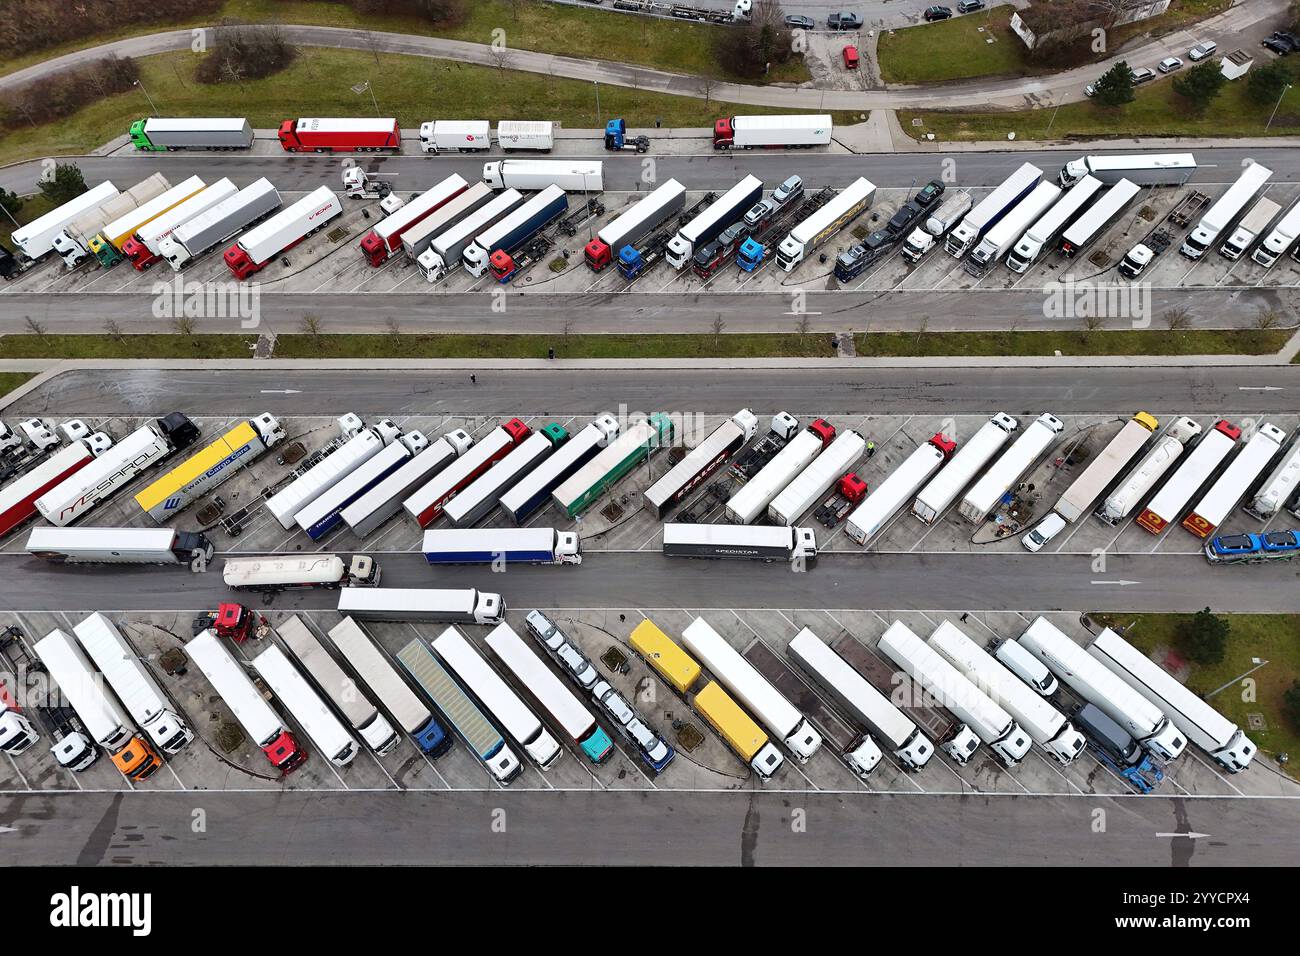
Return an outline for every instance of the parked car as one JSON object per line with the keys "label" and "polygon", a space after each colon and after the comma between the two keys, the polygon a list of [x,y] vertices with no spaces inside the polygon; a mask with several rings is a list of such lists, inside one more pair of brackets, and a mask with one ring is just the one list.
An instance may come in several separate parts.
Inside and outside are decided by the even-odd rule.
{"label": "parked car", "polygon": [[1132,82],[1136,85],[1150,81],[1156,77],[1155,71],[1148,68],[1139,68],[1135,70],[1131,70],[1131,76]]}
{"label": "parked car", "polygon": [[1261,42],[1264,47],[1280,56],[1285,56],[1297,49],[1291,42],[1275,34]]}
{"label": "parked car", "polygon": [[809,30],[815,29],[815,21],[810,17],[799,15],[788,15],[784,17],[784,25],[788,27]]}
{"label": "parked car", "polygon": [[1295,33],[1284,31],[1277,31],[1270,35],[1270,39],[1274,39],[1289,45],[1292,51],[1300,50],[1300,38]]}
{"label": "parked car", "polygon": [[1067,523],[1057,512],[1052,511],[1021,538],[1024,548],[1032,552],[1037,552],[1063,529]]}
{"label": "parked car", "polygon": [[945,190],[945,185],[941,182],[937,180],[932,180],[918,192],[914,198],[915,202],[924,208],[928,208],[936,202],[941,197]]}
{"label": "parked car", "polygon": [[1158,63],[1158,68],[1161,73],[1167,74],[1175,71],[1181,68],[1184,64],[1180,58],[1176,57],[1167,57]]}
{"label": "parked car", "polygon": [[927,22],[932,22],[947,19],[953,17],[953,12],[951,8],[944,6],[931,6],[926,9],[923,14],[924,18]]}
{"label": "parked car", "polygon": [[776,203],[778,207],[785,205],[793,197],[803,193],[803,185],[800,175],[791,175],[776,188],[771,197]]}
{"label": "parked car", "polygon": [[859,66],[859,53],[857,47],[851,44],[845,46],[842,51],[844,65],[846,69],[857,69]]}
{"label": "parked car", "polygon": [[860,16],[855,13],[846,11],[831,14],[828,18],[828,27],[833,30],[857,30],[861,28],[862,24],[862,20]]}
{"label": "parked car", "polygon": [[964,14],[977,11],[986,8],[986,3],[982,0],[962,0],[957,5],[957,13]]}
{"label": "parked car", "polygon": [[1199,61],[1214,54],[1217,50],[1217,44],[1213,41],[1202,41],[1193,46],[1188,53],[1189,58],[1193,61]]}
{"label": "parked car", "polygon": [[1086,85],[1084,91],[1086,96],[1091,98],[1095,95],[1096,91],[1096,83]]}

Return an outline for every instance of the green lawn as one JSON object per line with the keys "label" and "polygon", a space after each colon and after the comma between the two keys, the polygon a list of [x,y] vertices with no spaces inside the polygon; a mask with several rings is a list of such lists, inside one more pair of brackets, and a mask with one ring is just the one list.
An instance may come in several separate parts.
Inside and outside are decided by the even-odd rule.
{"label": "green lawn", "polygon": [[15,372],[0,372],[0,398],[17,388],[33,377],[35,373]]}
{"label": "green lawn", "polygon": [[[1261,749],[1256,763],[1277,767],[1271,755],[1288,751],[1292,758],[1285,770],[1300,779],[1300,728],[1290,723],[1282,712],[1282,695],[1300,675],[1300,615],[1226,615],[1231,627],[1225,659],[1220,664],[1204,666],[1193,665],[1186,685],[1201,695],[1213,691],[1254,667],[1253,657],[1270,662],[1250,675],[1256,683],[1256,701],[1244,701],[1242,685],[1234,683],[1211,698],[1213,706],[1239,725]],[[1126,625],[1125,638],[1147,654],[1158,647],[1172,647],[1181,652],[1175,629],[1186,615],[1144,614],[1111,614],[1103,616],[1112,624]],[[1262,714],[1266,723],[1263,730],[1249,728],[1247,714]],[[1249,568],[1225,569],[1226,573],[1249,572]]]}
{"label": "green lawn", "polygon": [[[503,29],[508,46],[577,57],[634,63],[677,72],[697,74],[717,70],[712,55],[713,36],[726,27],[617,13],[595,7],[574,7],[531,0],[469,0],[465,22],[442,30],[419,18],[371,15],[359,16],[345,4],[284,0],[229,0],[221,14],[247,22],[277,21],[288,24],[321,25],[453,38],[480,43],[492,43],[494,29]],[[120,38],[209,22],[206,16],[183,22],[130,27],[66,46],[15,59],[0,67],[0,72],[8,72],[77,49]],[[770,75],[765,82],[803,82],[810,77],[801,57],[796,58]]]}
{"label": "green lawn", "polygon": [[165,359],[206,358],[251,358],[251,346],[256,343],[256,336],[221,334],[185,336],[174,334],[144,335],[127,335],[116,338],[100,334],[51,334],[39,335],[25,334],[0,336],[0,359],[68,358],[83,359],[155,358]]}
{"label": "green lawn", "polygon": [[942,82],[973,77],[988,77],[1035,72],[1025,60],[1026,46],[1008,27],[1014,7],[1002,4],[980,12],[933,23],[925,23],[893,31],[881,31],[878,44],[878,56],[881,73],[885,82],[906,84]]}
{"label": "green lawn", "polygon": [[586,335],[522,335],[404,334],[397,339],[387,334],[354,334],[313,336],[298,334],[277,336],[275,358],[546,358],[548,348],[554,348],[558,359],[581,359],[807,357],[829,357],[835,354],[830,335],[823,334],[724,334],[717,336],[706,334]]}
{"label": "green lawn", "polygon": [[1051,356],[1059,349],[1066,356],[1097,355],[1271,354],[1280,350],[1292,336],[1294,330],[1195,330],[1172,332],[1165,330],[965,332],[957,333],[910,333],[906,332],[860,333],[855,337],[858,356],[895,357],[958,355],[981,356]]}
{"label": "green lawn", "polygon": [[[191,78],[197,57],[187,52],[140,58],[142,80],[163,115],[243,115],[259,128],[274,127],[290,116],[368,114],[372,109],[368,98],[360,99],[349,87],[360,79],[370,79],[382,114],[396,116],[403,128],[416,128],[431,117],[513,119],[547,118],[572,128],[596,128],[597,116],[593,85],[585,82],[407,55],[380,55],[377,60],[370,53],[306,48],[291,67],[273,77],[241,84],[200,85]],[[127,131],[131,121],[150,112],[143,95],[134,91],[105,98],[60,121],[17,129],[0,138],[0,163],[47,156],[84,153]],[[601,119],[622,115],[630,126],[652,126],[659,119],[664,127],[710,127],[717,116],[746,111],[744,106],[620,87],[601,87]]]}

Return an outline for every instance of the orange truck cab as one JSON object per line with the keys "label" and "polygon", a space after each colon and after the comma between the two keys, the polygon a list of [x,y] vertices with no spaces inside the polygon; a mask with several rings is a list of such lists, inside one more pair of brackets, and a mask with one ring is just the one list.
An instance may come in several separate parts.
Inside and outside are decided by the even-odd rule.
{"label": "orange truck cab", "polygon": [[141,737],[136,734],[123,747],[112,755],[112,762],[123,775],[131,780],[146,780],[162,767],[162,760],[155,750]]}

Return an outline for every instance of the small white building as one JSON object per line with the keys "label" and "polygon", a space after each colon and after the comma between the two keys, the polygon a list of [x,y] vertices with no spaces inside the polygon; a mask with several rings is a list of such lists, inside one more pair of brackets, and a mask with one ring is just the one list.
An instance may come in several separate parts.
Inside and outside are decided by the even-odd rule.
{"label": "small white building", "polygon": [[1224,56],[1221,62],[1221,73],[1228,80],[1235,80],[1245,75],[1253,64],[1254,59],[1252,55],[1243,50],[1236,50]]}

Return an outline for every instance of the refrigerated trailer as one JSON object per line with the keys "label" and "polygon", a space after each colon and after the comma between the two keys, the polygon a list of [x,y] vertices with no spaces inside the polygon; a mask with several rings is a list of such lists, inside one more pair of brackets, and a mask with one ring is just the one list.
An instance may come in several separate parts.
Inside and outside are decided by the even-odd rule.
{"label": "refrigerated trailer", "polygon": [[1181,455],[1187,443],[1201,433],[1201,426],[1190,418],[1182,417],[1175,421],[1156,441],[1142,461],[1129,471],[1122,481],[1108,496],[1094,514],[1101,520],[1114,525],[1127,517],[1135,506],[1140,502]]}
{"label": "refrigerated trailer", "polygon": [[762,197],[763,185],[761,180],[751,174],[743,179],[686,224],[668,241],[664,259],[675,269],[681,269],[692,260],[696,251],[715,238],[724,230],[743,218],[744,214]]}
{"label": "refrigerated trailer", "polygon": [[361,737],[376,753],[382,756],[392,751],[400,741],[400,737],[371,700],[328,652],[320,640],[297,615],[292,615],[275,629],[303,669]]}
{"label": "refrigerated trailer", "polygon": [[396,119],[390,118],[301,118],[284,120],[279,126],[278,137],[281,146],[287,152],[315,152],[320,153],[343,152],[400,151],[401,135]]}
{"label": "refrigerated trailer", "polygon": [[1226,258],[1234,261],[1240,258],[1264,232],[1270,226],[1281,210],[1281,205],[1266,196],[1258,199],[1221,246],[1219,252]]}
{"label": "refrigerated trailer", "polygon": [[1263,423],[1256,431],[1219,477],[1210,487],[1182,522],[1184,528],[1201,538],[1209,537],[1226,518],[1260,477],[1286,442],[1287,436],[1284,431],[1271,423]]}
{"label": "refrigerated trailer", "polygon": [[64,228],[86,212],[97,208],[119,194],[118,188],[110,181],[104,181],[29,223],[12,230],[11,240],[17,252],[27,259],[33,261],[42,257],[54,249],[53,240]]}
{"label": "refrigerated trailer", "polygon": [[1169,523],[1176,520],[1193,496],[1205,483],[1235,447],[1242,431],[1225,420],[1219,420],[1209,432],[1203,436],[1192,451],[1151,500],[1137,518],[1138,525],[1153,534],[1160,534]]}
{"label": "refrigerated trailer", "polygon": [[370,428],[361,427],[360,419],[350,413],[337,419],[341,436],[347,441],[266,500],[266,508],[286,532],[294,528],[296,515],[399,437],[400,431],[391,420],[385,419]]}
{"label": "refrigerated trailer", "polygon": [[247,118],[170,118],[150,117],[137,120],[130,126],[128,135],[136,149],[142,151],[171,151],[188,149],[217,150],[250,149],[254,140],[254,131]]}
{"label": "refrigerated trailer", "polygon": [[851,428],[840,433],[822,453],[805,467],[767,506],[767,517],[773,524],[791,526],[802,515],[818,503],[842,475],[850,471],[866,452],[866,440]]}
{"label": "refrigerated trailer", "polygon": [[243,729],[277,769],[286,775],[306,761],[307,754],[255,685],[244,666],[237,662],[225,643],[215,630],[207,629],[185,644],[185,650],[224,702]]}
{"label": "refrigerated trailer", "polygon": [[400,727],[411,737],[422,752],[433,758],[445,753],[451,744],[451,738],[441,724],[404,681],[388,658],[350,616],[345,618],[328,632],[330,641]]}
{"label": "refrigerated trailer", "polygon": [[1257,246],[1252,254],[1252,259],[1257,263],[1269,268],[1282,256],[1295,246],[1296,240],[1300,233],[1300,200],[1297,200],[1280,219],[1265,239]]}
{"label": "refrigerated trailer", "polygon": [[321,493],[295,514],[294,522],[316,542],[343,523],[341,512],[409,461],[428,446],[428,440],[420,431],[412,430],[397,438]]}
{"label": "refrigerated trailer", "polygon": [[598,193],[603,191],[603,161],[573,160],[504,160],[485,163],[482,174],[482,184],[495,189],[514,188],[524,190],[539,190],[551,185],[556,185],[568,192]]}
{"label": "refrigerated trailer", "polygon": [[927,524],[933,524],[961,494],[975,477],[1002,448],[1019,426],[1018,420],[1004,413],[997,413],[976,432],[956,453],[948,462],[918,493],[911,507],[912,514]]}
{"label": "refrigerated trailer", "polygon": [[1290,502],[1296,490],[1300,485],[1300,443],[1294,440],[1289,452],[1285,455],[1260,487],[1244,510],[1252,516],[1262,521],[1268,521]]}
{"label": "refrigerated trailer", "polygon": [[1191,741],[1206,751],[1228,772],[1237,773],[1247,768],[1258,748],[1238,726],[1226,718],[1161,667],[1107,627],[1089,644],[1087,651],[1128,686],[1161,710]]}
{"label": "refrigerated trailer", "polygon": [[56,451],[31,469],[0,489],[0,538],[38,514],[36,502],[43,496],[63,484],[112,446],[112,440],[106,433],[98,432]]}
{"label": "refrigerated trailer", "polygon": [[749,409],[741,409],[707,436],[647,490],[643,496],[647,509],[657,518],[661,519],[745,445],[756,434],[758,419]]}
{"label": "refrigerated trailer", "polygon": [[828,240],[837,234],[868,208],[875,194],[876,186],[862,176],[853,182],[792,229],[777,247],[777,262],[784,271],[789,272]]}
{"label": "refrigerated trailer", "polygon": [[1132,689],[1105,666],[1042,616],[1034,620],[1018,640],[1019,644],[1037,658],[1083,699],[1095,705],[1123,727],[1149,750],[1166,760],[1176,759],[1185,749],[1187,741],[1184,735],[1158,707]]}
{"label": "refrigerated trailer", "polygon": [[379,267],[403,246],[403,238],[406,233],[425,221],[437,211],[465,192],[469,185],[463,177],[453,174],[408,202],[392,214],[382,220],[359,241],[359,249],[371,267]]}
{"label": "refrigerated trailer", "polygon": [[630,425],[589,461],[555,489],[551,498],[568,518],[576,517],[638,465],[649,458],[654,450],[670,442],[674,435],[674,424],[667,414],[656,412],[648,418]]}
{"label": "refrigerated trailer", "polygon": [[252,660],[253,667],[319,751],[335,766],[345,766],[351,763],[359,750],[359,744],[341,721],[337,718],[280,647],[271,645]]}
{"label": "refrigerated trailer", "polygon": [[1198,259],[1218,238],[1260,192],[1271,177],[1272,171],[1261,164],[1252,162],[1244,169],[1236,180],[1208,210],[1180,247],[1180,252],[1187,258]]}
{"label": "refrigerated trailer", "polygon": [[883,481],[877,485],[851,514],[846,525],[846,532],[857,544],[864,545],[881,530],[935,473],[943,468],[957,447],[955,442],[940,433],[936,433],[929,440],[918,447]]}
{"label": "refrigerated trailer", "polygon": [[640,200],[626,211],[600,229],[584,248],[586,264],[595,272],[599,272],[614,262],[626,245],[634,245],[670,217],[679,213],[685,208],[686,188],[675,179],[670,179]]}
{"label": "refrigerated trailer", "polygon": [[504,458],[530,434],[531,429],[518,418],[505,422],[461,454],[404,500],[402,506],[409,516],[422,528],[427,527],[441,515],[448,502],[497,462]]}
{"label": "refrigerated trailer", "polygon": [[429,481],[469,448],[474,440],[464,429],[456,429],[443,436],[396,469],[342,510],[341,518],[358,537],[366,537],[401,511],[403,501],[415,490]]}
{"label": "refrigerated trailer", "polygon": [[582,564],[580,537],[576,532],[556,530],[552,528],[486,528],[482,529],[445,529],[425,531],[421,549],[429,564],[505,564],[520,563],[543,564]]}
{"label": "refrigerated trailer", "polygon": [[340,615],[350,615],[361,620],[390,621],[434,621],[473,624],[498,624],[503,619],[506,608],[500,594],[470,589],[374,588],[344,588],[340,591],[338,609]]}
{"label": "refrigerated trailer", "polygon": [[123,244],[122,251],[137,271],[144,271],[161,257],[161,244],[179,227],[236,194],[236,187],[228,178],[224,178],[198,192],[141,228]]}
{"label": "refrigerated trailer", "polygon": [[554,141],[552,121],[500,120],[497,125],[496,140],[503,152],[522,150],[550,152]]}
{"label": "refrigerated trailer", "polygon": [[1021,275],[1039,259],[1045,249],[1053,248],[1060,236],[1085,209],[1088,204],[1100,191],[1103,183],[1098,179],[1088,175],[1066,190],[1065,194],[1035,221],[1007,254],[1005,262],[1009,270]]}
{"label": "refrigerated trailer", "polygon": [[1030,193],[1010,210],[1004,217],[988,230],[966,259],[964,268],[967,273],[978,278],[986,274],[1017,242],[1026,231],[1060,196],[1060,187],[1044,181],[1038,183]]}
{"label": "refrigerated trailer", "polygon": [[960,514],[973,523],[981,523],[1008,491],[1012,489],[1049,449],[1063,430],[1065,425],[1049,412],[1038,417],[994,463],[964,496],[958,509]]}
{"label": "refrigerated trailer", "polygon": [[764,115],[723,117],[715,121],[712,146],[716,150],[736,148],[750,149],[801,148],[829,145],[833,132],[833,117],[827,113],[804,115]]}
{"label": "refrigerated trailer", "polygon": [[1189,153],[1143,154],[1104,156],[1084,156],[1065,164],[1059,174],[1060,186],[1069,187],[1090,175],[1103,183],[1112,184],[1124,178],[1143,186],[1179,186],[1187,182],[1197,169],[1194,155]]}
{"label": "refrigerated trailer", "polygon": [[338,197],[329,187],[321,186],[292,205],[251,229],[225,251],[223,258],[227,267],[237,280],[243,280],[260,271],[274,258],[290,249],[342,213],[343,207]]}
{"label": "refrigerated trailer", "polygon": [[748,525],[762,515],[774,498],[835,439],[835,430],[825,419],[816,419],[805,429],[786,442],[774,456],[728,500],[725,511],[728,522]]}
{"label": "refrigerated trailer", "polygon": [[481,152],[491,148],[490,125],[487,120],[438,120],[422,122],[419,133],[421,151],[425,153],[452,152]]}
{"label": "refrigerated trailer", "polygon": [[1084,469],[1067,488],[1055,505],[1053,510],[1067,522],[1072,523],[1089,510],[1102,494],[1142,449],[1158,428],[1158,419],[1145,412],[1137,412],[1092,459]]}
{"label": "refrigerated trailer", "polygon": [[420,256],[428,250],[433,240],[482,207],[493,198],[493,191],[481,183],[474,183],[428,216],[404,231],[401,236],[401,244],[407,258],[413,263],[417,263]]}
{"label": "refrigerated trailer", "polygon": [[805,764],[822,745],[822,734],[748,661],[704,620],[698,617],[682,631],[683,644],[707,667],[711,674],[739,700],[766,728],[783,741],[797,761]]}
{"label": "refrigerated trailer", "polygon": [[271,214],[281,206],[281,198],[278,192],[266,178],[261,178],[190,220],[179,225],[159,242],[159,252],[175,272],[179,271],[188,263]]}
{"label": "refrigerated trailer", "polygon": [[186,565],[197,571],[205,569],[215,550],[213,543],[202,533],[163,529],[106,527],[98,528],[70,528],[41,526],[31,530],[25,549],[33,555],[55,563],[121,563]]}
{"label": "refrigerated trailer", "polygon": [[231,589],[270,592],[290,589],[313,588],[368,587],[378,585],[380,578],[380,569],[371,557],[364,555],[353,555],[346,563],[340,555],[313,553],[309,555],[236,556],[224,558],[223,581]]}
{"label": "refrigerated trailer", "polygon": [[798,563],[811,566],[818,554],[815,534],[811,528],[783,526],[758,526],[729,524],[667,523],[663,525],[663,553],[668,556],[723,559],[744,559]]}
{"label": "refrigerated trailer", "polygon": [[503,253],[507,258],[567,211],[568,207],[567,195],[560,186],[552,184],[528,199],[500,221],[478,234],[462,253],[462,262],[469,275],[480,277],[492,266],[500,266]]}
{"label": "refrigerated trailer", "polygon": [[485,642],[502,661],[519,682],[523,684],[544,709],[593,764],[600,764],[614,752],[612,741],[587,708],[559,679],[507,623],[500,624],[486,637]]}
{"label": "refrigerated trailer", "polygon": [[934,754],[934,744],[891,700],[868,682],[839,654],[808,628],[804,628],[789,642],[788,651],[793,660],[829,695],[835,704],[868,732],[867,736],[854,742],[845,755],[850,767],[861,776],[868,774],[881,761],[880,746],[888,748],[907,770],[921,770]]}
{"label": "refrigerated trailer", "polygon": [[431,240],[428,247],[417,257],[417,263],[428,283],[437,282],[462,264],[462,255],[476,237],[507,217],[525,202],[523,194],[517,189],[508,189],[490,200]]}
{"label": "refrigerated trailer", "polygon": [[173,517],[232,477],[286,437],[284,426],[268,412],[242,421],[206,447],[137,493],[134,499],[138,506],[155,521],[161,524]]}
{"label": "refrigerated trailer", "polygon": [[1062,233],[1057,249],[1065,258],[1071,258],[1102,234],[1119,216],[1140,191],[1141,187],[1128,179],[1122,179],[1103,194]]}
{"label": "refrigerated trailer", "polygon": [[110,267],[125,258],[124,246],[137,232],[204,189],[206,184],[199,176],[192,176],[104,225],[89,241],[88,250],[98,261],[102,267]]}
{"label": "refrigerated trailer", "polygon": [[968,212],[961,222],[948,233],[945,239],[945,250],[949,255],[960,259],[994,226],[1017,204],[1037,186],[1042,178],[1042,170],[1027,162],[1022,165]]}
{"label": "refrigerated trailer", "polygon": [[115,189],[108,198],[84,210],[65,225],[51,237],[50,244],[54,251],[58,252],[66,268],[73,269],[90,255],[91,242],[103,226],[156,197],[172,187],[163,173],[155,173],[119,194]]}
{"label": "refrigerated trailer", "polygon": [[552,492],[592,459],[617,436],[620,426],[618,420],[607,411],[598,416],[519,480],[500,497],[500,506],[516,525],[520,525],[551,499]]}

